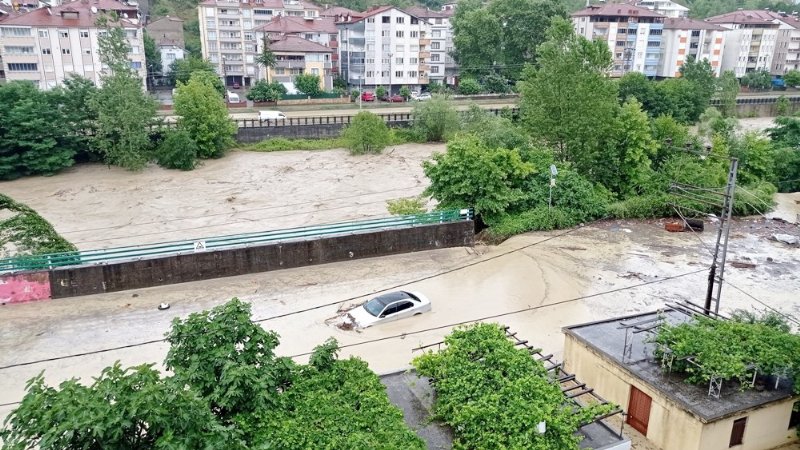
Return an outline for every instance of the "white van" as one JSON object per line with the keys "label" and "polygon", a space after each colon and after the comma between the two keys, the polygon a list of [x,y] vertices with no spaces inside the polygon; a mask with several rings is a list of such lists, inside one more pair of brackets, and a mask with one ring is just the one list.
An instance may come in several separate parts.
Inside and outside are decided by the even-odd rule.
{"label": "white van", "polygon": [[277,111],[263,110],[259,112],[259,121],[279,120],[283,120],[287,118],[283,112]]}
{"label": "white van", "polygon": [[238,94],[229,91],[227,92],[228,102],[231,103],[240,103],[240,98]]}

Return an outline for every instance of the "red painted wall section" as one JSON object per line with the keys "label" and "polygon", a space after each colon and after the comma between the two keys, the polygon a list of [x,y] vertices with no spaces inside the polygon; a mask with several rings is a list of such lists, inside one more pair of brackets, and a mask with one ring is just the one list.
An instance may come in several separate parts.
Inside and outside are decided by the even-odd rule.
{"label": "red painted wall section", "polygon": [[39,273],[33,273],[17,275],[0,275],[0,304],[18,303],[32,301],[51,299],[51,290],[48,272],[41,272]]}

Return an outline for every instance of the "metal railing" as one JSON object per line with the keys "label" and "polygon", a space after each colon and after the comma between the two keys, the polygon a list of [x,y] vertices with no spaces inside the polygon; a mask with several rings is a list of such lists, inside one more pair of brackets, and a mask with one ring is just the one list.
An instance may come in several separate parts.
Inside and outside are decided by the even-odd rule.
{"label": "metal railing", "polygon": [[0,259],[0,273],[39,270],[47,270],[60,267],[84,265],[97,265],[169,256],[258,245],[309,238],[415,226],[439,223],[448,223],[473,219],[473,213],[471,209],[445,210],[422,214],[401,216],[286,229],[168,242],[138,246],[133,246],[104,249],[22,256]]}

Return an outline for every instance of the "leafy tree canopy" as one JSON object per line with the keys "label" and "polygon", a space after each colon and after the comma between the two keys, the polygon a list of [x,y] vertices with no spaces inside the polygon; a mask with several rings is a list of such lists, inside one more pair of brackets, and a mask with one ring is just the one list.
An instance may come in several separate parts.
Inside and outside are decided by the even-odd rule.
{"label": "leafy tree canopy", "polygon": [[342,136],[352,154],[380,153],[391,141],[391,132],[382,118],[368,111],[360,111],[352,120],[350,125],[343,131]]}
{"label": "leafy tree canopy", "polygon": [[195,72],[187,84],[179,83],[174,100],[175,113],[180,116],[178,122],[179,129],[186,131],[190,137],[197,145],[198,157],[203,158],[220,158],[233,142],[232,138],[236,131],[236,125],[230,118],[226,107],[222,99],[216,93],[215,82],[220,80],[215,76],[206,72]]}
{"label": "leafy tree canopy", "polygon": [[318,75],[308,74],[300,74],[295,77],[294,82],[295,87],[299,92],[312,97],[321,93],[322,89],[320,86],[320,78]]}

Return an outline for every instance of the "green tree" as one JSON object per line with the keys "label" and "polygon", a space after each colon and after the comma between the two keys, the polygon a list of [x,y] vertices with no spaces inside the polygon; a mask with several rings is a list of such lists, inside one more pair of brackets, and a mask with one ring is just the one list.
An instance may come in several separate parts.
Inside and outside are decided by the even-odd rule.
{"label": "green tree", "polygon": [[461,72],[464,77],[480,78],[488,73],[499,73],[504,79],[518,80],[524,64],[535,62],[537,55],[537,48],[545,39],[545,31],[554,17],[567,17],[562,3],[552,0],[494,0],[484,3],[473,0],[460,2],[452,19],[455,58],[461,67]]}
{"label": "green tree", "polygon": [[741,80],[741,84],[755,91],[766,90],[770,88],[772,80],[771,75],[766,69],[761,69],[756,71],[746,73],[744,77]]}
{"label": "green tree", "polygon": [[145,449],[168,448],[225,448],[230,438],[226,430],[217,423],[203,400],[193,391],[160,376],[159,372],[147,364],[122,370],[118,362],[104,370],[90,386],[84,386],[75,379],[65,381],[56,388],[46,386],[42,374],[29,381],[26,395],[20,405],[7,419],[6,428],[0,435],[5,442],[3,448],[14,449],[39,448],[43,450],[74,450],[94,448]]}
{"label": "green tree", "polygon": [[762,181],[769,181],[774,179],[774,150],[772,144],[769,139],[762,137],[757,133],[753,132],[747,132],[742,137],[736,139],[731,143],[730,156],[735,157],[739,159],[739,168],[737,174],[737,184],[745,185],[756,184]]}
{"label": "green tree", "polygon": [[386,88],[382,86],[378,86],[375,91],[375,95],[379,98],[380,98],[384,97],[387,93],[387,92]]}
{"label": "green tree", "polygon": [[[178,82],[186,84],[194,72],[207,72],[217,76],[215,65],[209,61],[194,56],[190,56],[183,59],[177,59],[171,63],[169,76],[172,84],[177,85]],[[221,91],[221,95],[224,95],[224,85]]]}
{"label": "green tree", "polygon": [[316,96],[322,92],[320,85],[320,78],[318,75],[308,74],[299,74],[294,79],[294,83],[295,87],[299,92],[312,97]]}
{"label": "green tree", "polygon": [[399,95],[403,97],[406,101],[408,100],[411,94],[410,89],[406,86],[402,86],[399,91]]}
{"label": "green tree", "polygon": [[175,169],[187,171],[195,168],[197,164],[197,157],[198,149],[196,144],[185,130],[180,129],[168,131],[159,145],[156,154],[156,160],[159,166],[170,169]]}
{"label": "green tree", "polygon": [[717,81],[717,98],[721,101],[720,110],[724,117],[736,117],[737,108],[736,103],[736,99],[739,94],[740,90],[739,82],[733,71],[728,70],[723,72]]}
{"label": "green tree", "polygon": [[194,73],[187,84],[179,83],[175,97],[175,113],[180,116],[178,120],[178,129],[185,130],[197,146],[198,158],[220,158],[233,142],[232,137],[236,132],[236,125],[229,117],[227,109],[222,99],[217,95],[212,83],[215,78],[204,72]]}
{"label": "green tree", "polygon": [[[62,112],[65,120],[69,122],[71,129],[75,131],[84,131],[91,132],[94,128],[98,115],[97,111],[91,108],[91,99],[98,93],[98,89],[94,82],[88,79],[75,74],[70,74],[64,80]],[[82,136],[80,145],[84,147],[90,144],[89,139]]]}
{"label": "green tree", "polygon": [[644,110],[650,112],[655,109],[654,104],[659,101],[656,95],[654,83],[648,79],[645,75],[639,72],[628,72],[618,80],[619,89],[618,96],[621,104],[631,97],[635,98],[641,103]]}
{"label": "green tree", "polygon": [[496,73],[491,73],[485,76],[484,76],[481,82],[487,92],[492,93],[504,94],[510,91],[508,80],[501,75]]}
{"label": "green tree", "polygon": [[687,144],[691,145],[693,143],[690,137],[689,129],[685,125],[678,123],[675,119],[670,116],[660,116],[651,120],[651,134],[657,146],[656,154],[652,158],[653,168],[657,170],[665,160],[677,152],[683,152],[686,148]]}
{"label": "green tree", "polygon": [[604,154],[598,154],[595,163],[597,169],[597,179],[608,188],[615,192],[628,196],[642,192],[651,174],[651,158],[656,155],[658,144],[653,138],[649,120],[646,113],[642,111],[640,103],[634,98],[629,98],[623,105],[617,118],[614,134],[614,145]]}
{"label": "green tree", "polygon": [[699,61],[691,54],[680,68],[681,76],[692,84],[697,105],[698,116],[704,111],[715,92],[716,85],[714,71],[709,61],[706,59]]}
{"label": "green tree", "polygon": [[132,69],[127,58],[129,47],[123,29],[119,27],[109,28],[107,34],[99,39],[100,51],[100,58],[111,70],[101,77],[102,87],[90,100],[90,107],[97,111],[97,115],[94,145],[106,163],[123,167],[130,170],[138,170],[144,167],[150,158],[151,144],[148,127],[155,121],[157,102],[144,92],[142,81]]}
{"label": "green tree", "polygon": [[789,114],[791,107],[789,100],[784,96],[782,95],[777,99],[776,104],[775,111],[778,116],[785,116]]}
{"label": "green tree", "polygon": [[251,88],[247,94],[247,98],[255,102],[275,102],[281,99],[283,95],[287,93],[286,87],[281,83],[277,81],[274,81],[270,83],[264,80],[258,80]]}
{"label": "green tree", "polygon": [[413,215],[422,214],[427,212],[426,206],[426,199],[421,195],[414,197],[409,197],[387,200],[387,211],[392,215]]}
{"label": "green tree", "polygon": [[537,68],[527,67],[522,84],[520,106],[522,118],[530,134],[555,149],[557,160],[574,162],[577,171],[591,175],[592,164],[604,150],[604,146],[610,135],[616,112],[619,107],[617,99],[617,85],[605,75],[611,67],[611,55],[606,44],[599,41],[590,41],[574,34],[571,22],[560,18],[554,20],[548,31],[548,40],[538,48],[539,63]]}
{"label": "green tree", "polygon": [[152,79],[156,76],[161,75],[162,67],[161,54],[153,38],[145,31],[143,34],[143,38],[148,80],[150,85],[152,83]]}
{"label": "green tree", "polygon": [[265,34],[262,44],[262,50],[255,59],[255,62],[260,65],[265,67],[265,69],[269,70],[269,68],[274,67],[276,62],[276,58],[273,52],[271,51],[268,38]]}
{"label": "green tree", "polygon": [[450,102],[443,96],[435,95],[431,100],[417,103],[412,112],[413,122],[413,126],[420,135],[424,135],[427,141],[438,142],[446,141],[454,135],[458,130],[460,125],[458,113]]}
{"label": "green tree", "polygon": [[796,87],[800,86],[800,70],[789,70],[784,76],[785,83],[787,87]]}
{"label": "green tree", "polygon": [[476,79],[472,78],[464,78],[459,81],[458,89],[460,94],[465,95],[473,95],[481,93],[482,89],[480,83]]}
{"label": "green tree", "polygon": [[431,182],[425,193],[438,201],[440,208],[457,208],[472,207],[487,220],[500,215],[525,199],[526,194],[522,187],[526,177],[532,173],[534,169],[532,165],[523,161],[518,151],[506,149],[488,147],[475,136],[461,136],[449,142],[445,153],[435,153],[430,161],[423,162],[424,173]]}
{"label": "green tree", "polygon": [[78,119],[74,114],[69,114],[65,105],[66,99],[61,90],[41,91],[33,84],[22,82],[11,82],[0,86],[0,164],[0,179],[12,179],[27,175],[52,174],[74,164],[74,157],[83,141],[80,136],[80,129],[74,128]]}
{"label": "green tree", "polygon": [[342,136],[347,146],[353,154],[379,153],[391,142],[391,132],[381,117],[367,111],[360,111],[352,120],[351,124],[343,131]]}

